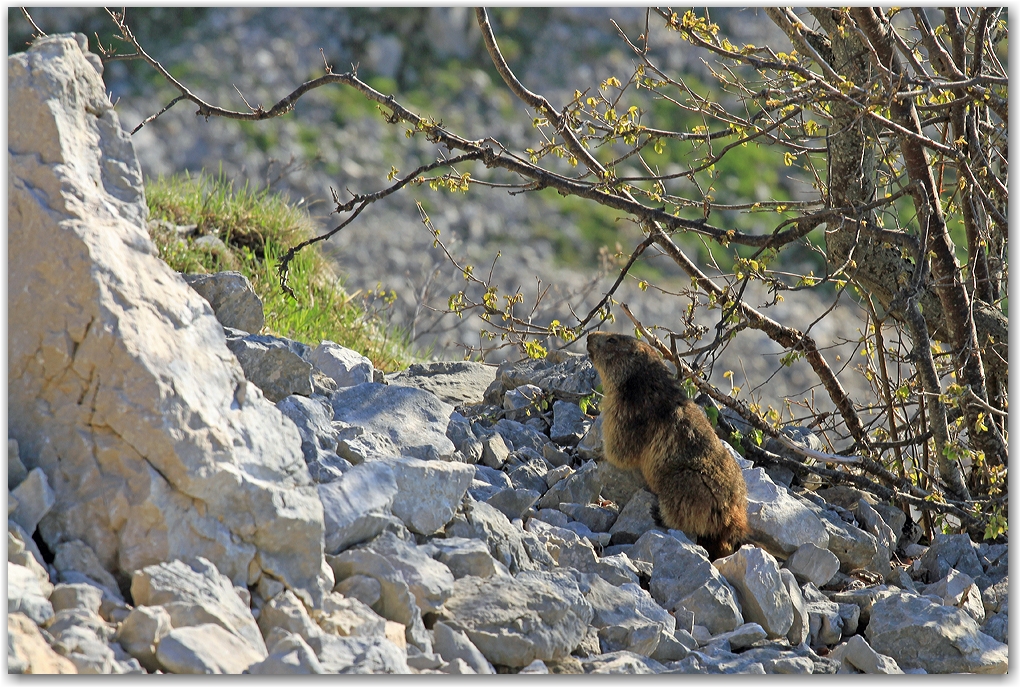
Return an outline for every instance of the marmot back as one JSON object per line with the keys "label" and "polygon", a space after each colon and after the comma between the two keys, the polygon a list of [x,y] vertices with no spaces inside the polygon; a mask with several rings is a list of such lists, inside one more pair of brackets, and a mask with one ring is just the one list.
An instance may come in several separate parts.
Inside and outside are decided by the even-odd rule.
{"label": "marmot back", "polygon": [[747,533],[746,508],[746,486],[740,469],[715,433],[703,410],[688,399],[657,351],[646,343],[627,335],[591,332],[587,340],[588,353],[602,380],[604,396],[601,405],[605,457],[620,468],[640,469],[651,491],[658,496],[661,519],[665,525],[697,537],[713,559],[733,552]]}

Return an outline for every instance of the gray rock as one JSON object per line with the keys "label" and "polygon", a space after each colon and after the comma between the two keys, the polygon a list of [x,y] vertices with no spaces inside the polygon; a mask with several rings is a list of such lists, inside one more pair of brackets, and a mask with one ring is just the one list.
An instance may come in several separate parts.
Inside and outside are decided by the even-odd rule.
{"label": "gray rock", "polygon": [[8,487],[10,492],[27,477],[28,471],[21,459],[19,453],[19,446],[16,439],[8,438]]}
{"label": "gray rock", "polygon": [[894,534],[895,538],[892,549],[893,552],[899,550],[904,544],[909,543],[909,537],[905,538],[904,534],[910,530],[907,525],[907,517],[903,510],[898,507],[884,503],[869,504],[878,513]]}
{"label": "gray rock", "polygon": [[429,392],[410,387],[390,386],[374,383],[366,383],[338,391],[330,397],[334,410],[334,420],[359,426],[389,439],[401,454],[427,460],[450,460],[453,456],[455,448],[445,432],[454,408]]}
{"label": "gray rock", "polygon": [[554,661],[565,657],[580,643],[593,616],[592,608],[585,600],[572,576],[568,573],[524,571],[515,578],[496,577],[487,580],[467,576],[456,581],[452,598],[447,603],[443,619],[451,628],[463,631],[490,663],[522,668],[535,660]]}
{"label": "gray rock", "polygon": [[833,645],[839,642],[844,633],[844,618],[840,611],[842,605],[831,601],[811,584],[807,583],[802,588],[808,612],[811,641],[812,646],[823,645]]}
{"label": "gray rock", "polygon": [[373,461],[400,456],[400,450],[388,436],[367,430],[363,427],[340,422],[332,422],[333,426],[336,430],[337,446],[337,453],[351,463],[356,465],[369,461]]}
{"label": "gray rock", "polygon": [[381,599],[381,585],[377,579],[363,575],[354,575],[338,582],[333,590],[347,597],[358,600],[370,607],[374,606]]}
{"label": "gray rock", "polygon": [[884,548],[887,553],[885,557],[889,558],[888,553],[896,552],[899,534],[892,529],[866,499],[859,499],[854,512],[857,520],[864,530],[876,537],[880,550]]}
{"label": "gray rock", "polygon": [[926,596],[934,594],[941,598],[944,604],[960,608],[970,614],[979,625],[985,621],[985,612],[981,594],[973,579],[969,576],[954,569],[944,578],[926,587],[924,591]]}
{"label": "gray rock", "polygon": [[786,561],[784,566],[792,572],[801,582],[810,582],[818,587],[824,586],[835,574],[839,570],[840,560],[830,551],[809,542],[799,547]]}
{"label": "gray rock", "polygon": [[341,637],[333,635],[323,635],[309,643],[319,660],[324,672],[336,674],[408,674],[412,672],[407,663],[405,653],[390,640],[380,637]]}
{"label": "gray rock", "polygon": [[[661,634],[656,648],[649,657],[654,660],[663,663],[682,660],[688,656],[692,648],[677,638],[677,631],[672,634]],[[686,631],[678,630],[682,633]]]}
{"label": "gray rock", "polygon": [[233,352],[244,371],[246,378],[262,390],[268,400],[275,403],[292,394],[307,396],[313,394],[312,375],[312,366],[305,358],[308,348],[305,344],[285,338],[268,335],[249,334],[245,336],[227,336],[227,347]]}
{"label": "gray rock", "polygon": [[497,470],[501,469],[509,457],[510,451],[502,435],[495,432],[480,439],[482,446],[482,455],[480,461],[483,465]]}
{"label": "gray rock", "polygon": [[339,388],[346,388],[373,381],[373,364],[366,356],[328,340],[324,340],[317,346],[307,352],[306,359],[317,369],[328,377],[334,380]]}
{"label": "gray rock", "polygon": [[503,407],[505,411],[505,417],[512,421],[524,422],[527,418],[535,417],[542,412],[543,392],[539,387],[529,384],[524,384],[517,388],[507,391],[503,399]]}
{"label": "gray rock", "polygon": [[843,644],[834,648],[827,657],[833,660],[840,661],[844,666],[848,665],[860,672],[868,674],[904,674],[894,659],[880,654],[873,649],[861,635],[853,635]]}
{"label": "gray rock", "polygon": [[487,504],[466,500],[446,528],[447,537],[462,537],[482,540],[488,548],[492,556],[513,574],[523,571],[554,568],[555,563],[543,544],[532,534],[512,525],[503,513]]}
{"label": "gray rock", "polygon": [[508,476],[502,472],[484,465],[476,465],[474,478],[467,492],[477,501],[484,501],[497,492],[513,486]]}
{"label": "gray rock", "polygon": [[870,569],[880,554],[877,539],[869,533],[845,522],[833,511],[818,509],[819,519],[829,536],[829,540],[826,548],[835,555],[840,562],[840,572],[847,573],[860,568]]}
{"label": "gray rock", "polygon": [[265,569],[313,596],[321,561],[321,511],[300,456],[298,434],[246,379],[225,345],[224,331],[208,303],[160,259],[147,231],[143,177],[128,133],[122,127],[97,70],[83,51],[84,38],[48,35],[25,52],[9,57],[9,199],[10,279],[25,288],[9,295],[9,433],[50,479],[57,501],[39,526],[43,538],[52,549],[61,541],[79,539],[92,546],[104,566],[126,574],[155,562],[196,555],[205,555],[235,582],[245,584]]}
{"label": "gray rock", "polygon": [[292,394],[276,403],[278,409],[296,425],[301,438],[301,448],[304,459],[313,480],[318,483],[328,483],[338,478],[351,467],[347,461],[337,455],[337,433],[332,424],[333,410],[327,399],[321,396],[307,397]]}
{"label": "gray rock", "polygon": [[178,627],[172,630],[159,642],[156,652],[157,660],[166,672],[189,674],[240,674],[252,665],[264,659],[267,654],[259,654],[246,642],[217,624],[208,623],[195,626]]}
{"label": "gray rock", "polygon": [[681,607],[694,613],[696,623],[703,625],[714,634],[731,631],[744,622],[734,590],[720,573],[708,560],[702,548],[694,545],[680,532],[672,530],[667,534],[656,531],[649,531],[640,537],[628,554],[633,560],[650,562],[653,566],[649,587],[652,597],[667,610]]}
{"label": "gray rock", "polygon": [[249,279],[237,271],[226,271],[212,274],[181,274],[185,281],[209,303],[218,320],[224,326],[250,333],[259,333],[265,323],[263,304],[260,297],[256,294]]}
{"label": "gray rock", "polygon": [[545,662],[537,659],[520,670],[517,674],[550,674],[548,667]]}
{"label": "gray rock", "polygon": [[496,374],[496,367],[487,364],[467,361],[438,361],[434,362],[413,364],[406,370],[385,376],[387,383],[393,385],[410,386],[432,392],[441,399],[455,406],[482,404],[486,388],[494,381]]}
{"label": "gray rock", "polygon": [[964,534],[953,535],[935,534],[935,540],[930,547],[920,559],[920,568],[923,572],[925,581],[933,582],[949,576],[950,570],[955,569],[974,578],[981,576],[984,572],[973,543],[968,535]]}
{"label": "gray rock", "polygon": [[435,538],[419,549],[446,565],[456,579],[469,575],[486,578],[496,575],[509,575],[507,568],[493,557],[485,543],[477,539],[469,539],[461,537],[451,537],[444,539]]}
{"label": "gray rock", "polygon": [[539,502],[539,508],[555,508],[564,503],[587,504],[596,501],[599,497],[602,487],[598,474],[598,464],[594,461],[588,461],[572,474],[558,482],[543,495]]}
{"label": "gray rock", "polygon": [[445,433],[453,443],[456,449],[463,457],[463,461],[472,464],[476,464],[481,460],[483,453],[483,444],[475,435],[468,420],[458,412],[453,412]]}
{"label": "gray rock", "polygon": [[1008,609],[1004,608],[1000,612],[987,615],[984,624],[980,627],[983,633],[1004,644],[1008,644]]}
{"label": "gray rock", "polygon": [[486,503],[496,508],[511,520],[519,518],[533,505],[538,501],[541,496],[540,492],[530,489],[520,489],[508,488],[497,492],[485,499]]}
{"label": "gray rock", "polygon": [[[431,641],[422,621],[421,611],[409,586],[402,575],[387,558],[370,550],[362,549],[345,551],[336,556],[326,556],[327,561],[334,571],[335,577],[339,582],[354,575],[362,575],[374,578],[380,583],[380,601],[371,608],[383,617],[401,624],[405,626],[405,635],[407,642],[426,652],[431,651]],[[317,652],[321,662],[323,657]]]}
{"label": "gray rock", "polygon": [[251,665],[247,670],[247,674],[260,675],[297,675],[322,674],[326,672],[312,649],[300,635],[290,634],[277,641],[271,649],[268,657],[262,661]]}
{"label": "gray rock", "polygon": [[786,636],[792,645],[797,646],[806,641],[810,634],[810,618],[806,603],[796,579],[792,572],[787,569],[780,569],[780,575],[791,601],[791,608],[793,612],[793,622]]}
{"label": "gray rock", "polygon": [[454,576],[446,565],[434,559],[414,545],[399,540],[391,533],[385,532],[362,546],[363,549],[372,551],[384,557],[402,577],[414,596],[417,604],[423,614],[439,611],[452,592],[454,583]]}
{"label": "gray rock", "polygon": [[579,503],[561,501],[558,505],[559,510],[574,520],[585,525],[589,529],[594,532],[609,532],[618,517],[618,511],[590,504],[583,505]]}
{"label": "gray rock", "polygon": [[118,663],[116,654],[106,641],[113,631],[94,613],[85,609],[66,609],[57,613],[48,625],[48,630],[53,638],[53,647],[56,652],[66,657],[74,663],[80,674],[108,674],[126,672]]}
{"label": "gray rock", "polygon": [[323,630],[319,626],[310,616],[301,601],[289,590],[284,590],[272,598],[262,607],[258,620],[258,624],[264,638],[269,640],[271,633],[275,630],[279,630],[299,636],[307,641],[322,634]]}
{"label": "gray rock", "polygon": [[160,641],[172,630],[172,623],[169,613],[160,606],[136,606],[118,628],[116,638],[120,645],[148,671],[153,672],[160,667],[156,657],[156,648]]}
{"label": "gray rock", "polygon": [[504,418],[498,421],[492,428],[501,435],[511,451],[523,448],[529,448],[541,455],[545,444],[548,443],[548,438],[536,429],[518,422]]}
{"label": "gray rock", "polygon": [[550,431],[550,439],[557,444],[568,446],[576,446],[588,431],[593,421],[580,408],[577,404],[556,400],[553,405],[553,421]]}
{"label": "gray rock", "polygon": [[603,444],[602,429],[603,419],[601,414],[592,424],[577,445],[578,456],[583,460],[597,460],[603,458]]}
{"label": "gray rock", "polygon": [[610,530],[611,544],[629,544],[634,543],[646,533],[660,528],[657,524],[654,514],[658,501],[654,494],[647,490],[643,489],[635,492],[623,508]]}
{"label": "gray rock", "polygon": [[454,629],[445,623],[440,621],[434,624],[434,650],[450,663],[460,658],[472,669],[475,674],[494,674],[495,670],[482,653],[471,641],[465,633]]}
{"label": "gray rock", "polygon": [[65,582],[73,582],[77,581],[65,576],[69,571],[76,571],[90,578],[99,584],[106,594],[122,599],[117,581],[108,571],[104,569],[93,549],[87,544],[79,540],[61,542],[56,548],[53,564]]}
{"label": "gray rock", "polygon": [[636,493],[643,490],[647,491],[648,487],[639,470],[625,470],[617,467],[606,461],[599,461],[597,476],[602,486],[601,491],[601,497],[622,507],[630,501]]}
{"label": "gray rock", "polygon": [[[514,389],[525,384],[537,385],[546,394],[551,394],[557,399],[576,403],[582,398],[593,393],[596,381],[596,373],[587,356],[560,351],[551,353],[544,359],[528,359],[513,363],[508,363],[500,366],[497,371],[496,379],[486,392],[486,398],[491,402],[492,397],[502,395],[507,390]],[[499,385],[503,391],[492,388]]]}
{"label": "gray rock", "polygon": [[793,656],[767,660],[762,663],[765,670],[766,674],[812,674],[814,663],[809,657],[803,656]]}
{"label": "gray rock", "polygon": [[530,489],[543,494],[548,488],[545,476],[548,471],[548,465],[540,455],[532,454],[529,450],[515,452],[506,466],[512,486],[516,489]]}
{"label": "gray rock", "polygon": [[748,648],[766,639],[768,634],[762,626],[754,621],[743,624],[732,631],[715,635],[705,649],[706,653],[713,653],[720,650],[735,652]]}
{"label": "gray rock", "polygon": [[1009,586],[1008,576],[1006,578],[987,588],[982,592],[982,599],[986,613],[996,613],[1008,607],[1008,594]]}
{"label": "gray rock", "polygon": [[325,527],[325,552],[336,553],[352,545],[375,536],[386,526],[387,521],[385,517],[390,511],[398,492],[397,480],[392,465],[383,461],[370,461],[353,467],[340,478],[327,484],[319,484],[318,491],[323,508]]}
{"label": "gray rock", "polygon": [[8,562],[28,568],[41,579],[50,581],[48,572],[41,562],[43,558],[32,538],[15,522],[8,520]]}
{"label": "gray rock", "polygon": [[559,510],[541,508],[533,511],[530,515],[531,518],[536,519],[561,528],[565,528],[571,522],[571,518],[565,513]]}
{"label": "gray rock", "polygon": [[632,675],[657,674],[667,672],[663,665],[648,657],[628,651],[618,651],[586,658],[581,660],[586,674],[609,674]]}
{"label": "gray rock", "polygon": [[163,606],[170,615],[174,627],[196,626],[208,623],[216,624],[250,646],[252,653],[259,661],[267,655],[264,639],[248,606],[240,597],[227,577],[219,573],[213,564],[200,556],[189,564],[179,560],[146,567],[134,573],[131,584],[131,595],[136,605]]}
{"label": "gray rock", "polygon": [[922,668],[929,673],[953,673],[962,672],[1002,674],[1008,670],[1008,647],[983,633],[970,615],[954,607],[935,604],[929,599],[908,593],[891,594],[875,602],[865,636],[875,651],[890,657],[903,669]]}
{"label": "gray rock", "polygon": [[16,510],[9,514],[9,519],[15,521],[29,534],[34,533],[39,523],[53,506],[56,500],[54,492],[50,487],[47,477],[41,468],[36,467],[11,491],[10,496],[17,504]]}
{"label": "gray rock", "polygon": [[760,467],[742,470],[748,490],[748,522],[752,537],[777,557],[786,557],[805,543],[813,543],[822,548],[827,547],[829,538],[825,528],[817,516],[800,501],[792,496],[787,489],[775,484]]}
{"label": "gray rock", "polygon": [[794,619],[791,599],[780,575],[778,562],[764,550],[746,544],[732,555],[716,560],[713,564],[727,580],[737,593],[744,620],[759,624],[771,638],[784,637],[791,629]]}
{"label": "gray rock", "polygon": [[103,593],[99,588],[86,584],[69,584],[63,583],[55,586],[49,598],[55,613],[65,609],[82,608],[98,614],[102,603]]}
{"label": "gray rock", "polygon": [[48,599],[53,588],[49,581],[29,568],[7,561],[7,578],[8,614],[21,613],[27,616],[38,625],[45,625],[47,621],[53,617],[54,613],[51,603]]}
{"label": "gray rock", "polygon": [[587,575],[579,579],[579,586],[593,610],[592,626],[598,629],[602,652],[629,651],[645,656],[651,656],[655,651],[663,634],[672,636],[675,629],[675,619],[661,607],[656,604],[650,595],[637,584],[631,583],[615,586],[594,575]]}
{"label": "gray rock", "polygon": [[[347,598],[335,592],[324,596],[322,609],[313,609],[312,615],[319,627],[328,634],[343,636],[387,637],[387,621],[373,610],[369,605],[355,598]],[[380,591],[379,598],[381,598],[381,584]]]}
{"label": "gray rock", "polygon": [[[548,488],[552,488],[575,472],[573,468],[568,465],[564,465],[548,470],[544,475],[544,479]],[[544,452],[542,457],[546,464],[549,462],[544,460]]]}
{"label": "gray rock", "polygon": [[862,589],[850,590],[834,593],[826,593],[831,600],[840,604],[854,604],[860,609],[859,614],[859,621],[864,624],[870,623],[871,610],[874,604],[875,600],[885,592],[889,591],[890,587],[883,585],[879,585]]}
{"label": "gray rock", "polygon": [[473,466],[457,463],[420,460],[416,458],[398,458],[385,461],[392,467],[398,489],[392,504],[392,513],[400,518],[411,531],[430,536],[439,531],[449,521],[460,504],[476,472]]}
{"label": "gray rock", "polygon": [[548,443],[543,446],[543,458],[554,467],[568,466],[573,462],[572,455],[566,451],[559,449],[554,443]]}

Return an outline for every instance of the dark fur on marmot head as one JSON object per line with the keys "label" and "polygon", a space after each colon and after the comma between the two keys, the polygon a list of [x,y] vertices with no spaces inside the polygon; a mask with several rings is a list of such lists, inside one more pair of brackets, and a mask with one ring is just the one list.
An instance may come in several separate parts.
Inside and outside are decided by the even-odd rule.
{"label": "dark fur on marmot head", "polygon": [[681,387],[656,350],[646,343],[628,335],[593,332],[587,338],[587,352],[602,380],[603,394],[601,408],[605,457],[617,467],[640,470],[652,492],[658,496],[660,517],[665,525],[697,538],[713,558],[730,554],[747,534],[746,509],[746,486],[740,469],[715,433],[703,409],[687,399]]}

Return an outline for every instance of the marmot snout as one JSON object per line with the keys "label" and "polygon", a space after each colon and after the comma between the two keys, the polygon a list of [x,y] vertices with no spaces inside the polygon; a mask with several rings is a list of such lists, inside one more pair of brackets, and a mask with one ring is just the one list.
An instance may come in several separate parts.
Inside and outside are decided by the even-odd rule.
{"label": "marmot snout", "polygon": [[732,553],[747,533],[746,486],[740,469],[715,433],[703,410],[688,399],[659,354],[648,344],[628,335],[591,332],[587,339],[588,353],[602,380],[604,396],[601,405],[605,457],[615,465],[627,469],[640,469],[651,491],[658,496],[660,516],[665,525],[697,537],[713,559]]}

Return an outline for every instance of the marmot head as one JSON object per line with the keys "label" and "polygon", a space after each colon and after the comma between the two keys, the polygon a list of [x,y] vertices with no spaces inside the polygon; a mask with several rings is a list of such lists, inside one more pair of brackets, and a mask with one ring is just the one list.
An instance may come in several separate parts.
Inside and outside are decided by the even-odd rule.
{"label": "marmot head", "polygon": [[656,370],[655,374],[659,374],[657,368],[669,375],[668,371],[659,354],[652,346],[632,336],[614,333],[590,332],[587,338],[587,349],[589,356],[605,385],[618,385],[630,375],[641,372],[647,375],[650,370]]}

